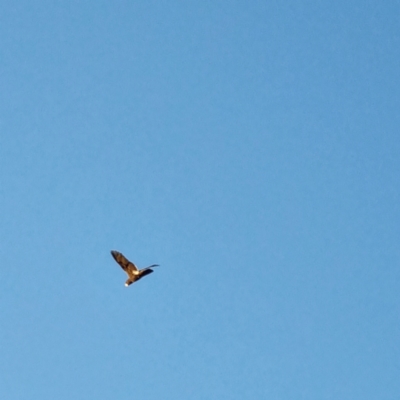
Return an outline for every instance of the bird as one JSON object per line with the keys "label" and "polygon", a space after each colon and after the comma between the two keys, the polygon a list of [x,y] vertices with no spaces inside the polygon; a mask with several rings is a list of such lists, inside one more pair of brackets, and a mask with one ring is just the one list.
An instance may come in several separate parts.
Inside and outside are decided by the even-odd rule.
{"label": "bird", "polygon": [[137,281],[143,277],[150,274],[154,272],[151,268],[159,266],[158,264],[154,264],[149,266],[143,269],[139,270],[135,264],[131,262],[121,253],[112,249],[111,254],[115,260],[122,268],[127,274],[128,278],[125,283],[126,287]]}

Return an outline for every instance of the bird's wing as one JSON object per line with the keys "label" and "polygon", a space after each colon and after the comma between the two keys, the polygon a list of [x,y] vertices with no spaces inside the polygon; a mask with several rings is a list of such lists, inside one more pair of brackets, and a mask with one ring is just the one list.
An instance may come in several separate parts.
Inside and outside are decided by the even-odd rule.
{"label": "bird's wing", "polygon": [[134,275],[134,273],[138,271],[138,270],[135,264],[131,262],[122,254],[116,251],[111,251],[111,253],[113,257],[120,266],[124,269],[126,273],[130,276]]}
{"label": "bird's wing", "polygon": [[154,272],[153,270],[149,268],[145,268],[145,269],[140,270],[139,274],[140,278],[139,279],[145,276]]}

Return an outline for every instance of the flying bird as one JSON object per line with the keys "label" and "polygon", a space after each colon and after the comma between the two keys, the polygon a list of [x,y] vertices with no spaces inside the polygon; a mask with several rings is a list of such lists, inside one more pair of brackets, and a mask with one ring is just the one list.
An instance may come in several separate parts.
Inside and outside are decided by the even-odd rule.
{"label": "flying bird", "polygon": [[158,264],[154,264],[150,266],[143,269],[139,270],[134,263],[130,262],[125,256],[117,251],[112,250],[111,253],[116,262],[121,266],[123,270],[127,273],[128,277],[127,281],[125,283],[126,288],[133,283],[137,281],[143,277],[154,272],[151,268],[159,266]]}

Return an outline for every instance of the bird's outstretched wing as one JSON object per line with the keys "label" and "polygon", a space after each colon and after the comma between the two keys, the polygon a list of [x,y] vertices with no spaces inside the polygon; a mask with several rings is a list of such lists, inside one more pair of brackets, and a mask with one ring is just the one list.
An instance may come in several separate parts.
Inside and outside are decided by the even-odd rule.
{"label": "bird's outstretched wing", "polygon": [[111,253],[113,257],[116,261],[124,270],[130,277],[134,275],[137,273],[138,269],[135,264],[131,262],[122,254],[118,252],[113,250]]}
{"label": "bird's outstretched wing", "polygon": [[154,272],[152,269],[145,269],[140,271],[140,276],[139,274],[140,278],[141,278],[145,276]]}

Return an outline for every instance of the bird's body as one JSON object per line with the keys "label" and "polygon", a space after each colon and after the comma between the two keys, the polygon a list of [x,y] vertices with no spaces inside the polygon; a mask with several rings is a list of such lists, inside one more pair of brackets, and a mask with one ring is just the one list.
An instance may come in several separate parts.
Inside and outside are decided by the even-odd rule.
{"label": "bird's body", "polygon": [[128,286],[145,276],[153,272],[152,268],[160,265],[155,264],[143,269],[139,270],[134,263],[130,262],[125,256],[117,251],[112,250],[111,253],[116,262],[121,266],[123,270],[127,273],[128,277],[127,281],[125,282],[125,286]]}

